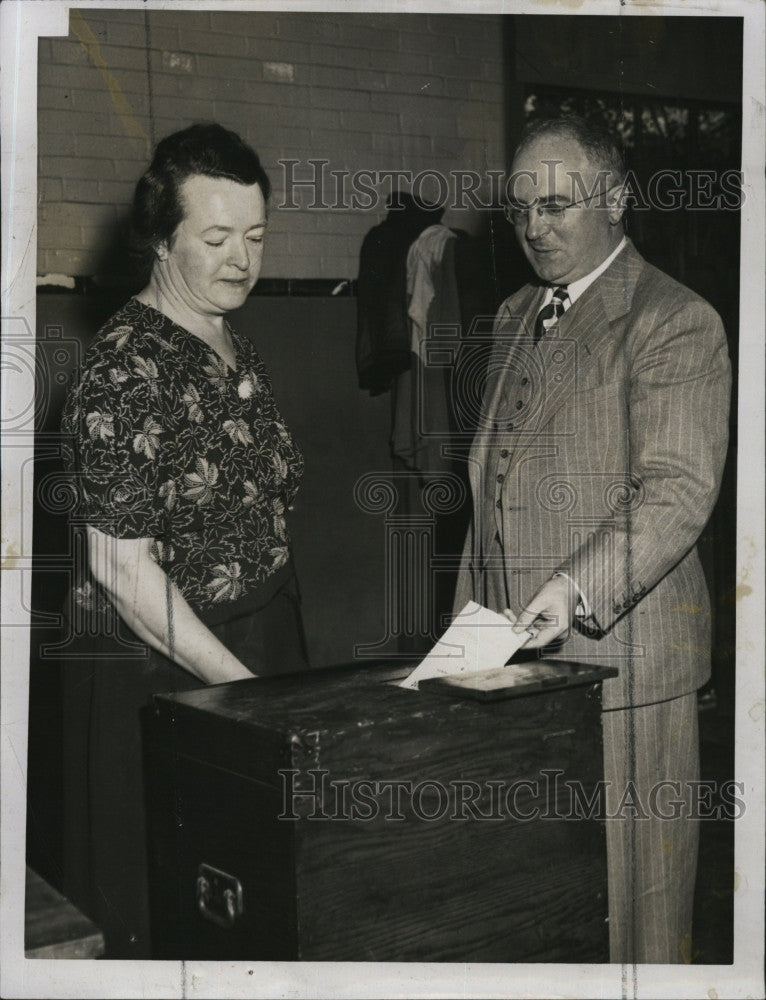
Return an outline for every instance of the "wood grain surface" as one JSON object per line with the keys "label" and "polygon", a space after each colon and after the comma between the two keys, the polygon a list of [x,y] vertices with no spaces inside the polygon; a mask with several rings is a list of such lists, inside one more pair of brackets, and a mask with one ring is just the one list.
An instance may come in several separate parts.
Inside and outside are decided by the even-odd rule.
{"label": "wood grain surface", "polygon": [[[599,684],[588,684],[488,704],[401,689],[392,683],[407,670],[387,665],[230,684],[158,699],[146,722],[152,821],[154,951],[159,958],[282,959],[373,961],[605,961],[607,954],[604,825],[596,819],[566,819],[571,781],[591,790],[602,777]],[[238,877],[243,887],[244,913],[231,927],[220,928],[199,914],[194,898],[197,868],[203,862]],[[371,782],[371,818],[341,818],[340,784]],[[523,779],[539,786],[520,786],[510,804],[498,806],[498,792]],[[400,809],[391,799],[391,782],[402,783]],[[460,807],[461,788],[474,795],[470,807]],[[320,772],[324,772],[324,793],[316,796]],[[556,772],[557,794],[546,793]]]}

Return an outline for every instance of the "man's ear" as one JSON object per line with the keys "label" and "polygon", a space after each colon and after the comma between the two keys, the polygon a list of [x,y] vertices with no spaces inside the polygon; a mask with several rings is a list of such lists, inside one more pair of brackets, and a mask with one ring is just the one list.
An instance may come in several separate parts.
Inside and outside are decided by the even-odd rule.
{"label": "man's ear", "polygon": [[168,248],[166,242],[162,241],[154,248],[156,259],[162,262],[167,260],[168,254]]}
{"label": "man's ear", "polygon": [[627,200],[629,192],[627,180],[616,183],[613,188],[607,192],[607,209],[609,221],[611,225],[618,225],[621,221],[627,207]]}

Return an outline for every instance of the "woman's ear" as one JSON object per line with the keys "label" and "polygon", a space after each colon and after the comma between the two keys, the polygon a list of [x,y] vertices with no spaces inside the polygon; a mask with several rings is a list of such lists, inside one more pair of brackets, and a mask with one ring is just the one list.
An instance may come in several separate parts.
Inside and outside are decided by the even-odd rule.
{"label": "woman's ear", "polygon": [[162,261],[160,262],[167,260],[168,256],[168,249],[167,245],[164,241],[155,246],[155,253],[157,260]]}

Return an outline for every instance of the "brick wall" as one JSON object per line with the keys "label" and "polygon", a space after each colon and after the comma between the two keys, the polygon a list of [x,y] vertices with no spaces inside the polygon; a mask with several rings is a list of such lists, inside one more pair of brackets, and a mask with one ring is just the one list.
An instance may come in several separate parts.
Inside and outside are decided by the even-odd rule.
{"label": "brick wall", "polygon": [[[382,200],[374,210],[308,210],[312,192],[297,188],[298,212],[277,209],[286,198],[282,158],[302,161],[293,169],[296,180],[313,176],[307,159],[327,159],[325,201],[335,202],[336,186],[330,171],[386,170],[437,171],[503,169],[502,18],[491,15],[469,15],[107,10],[71,12],[69,37],[41,39],[39,53],[39,201],[38,274],[92,275],[103,268],[138,179],[158,138],[197,120],[216,120],[240,133],[258,149],[274,185],[264,277],[354,277],[363,233],[383,217],[389,183],[379,185]],[[465,211],[445,218],[451,224],[472,227]],[[421,193],[427,197],[437,190],[424,184]]]}

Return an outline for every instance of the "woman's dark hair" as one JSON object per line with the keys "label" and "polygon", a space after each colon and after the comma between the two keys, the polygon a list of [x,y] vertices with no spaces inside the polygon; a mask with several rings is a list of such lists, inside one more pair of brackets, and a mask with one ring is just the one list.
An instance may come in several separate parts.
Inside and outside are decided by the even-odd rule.
{"label": "woman's dark hair", "polygon": [[172,237],[183,218],[184,210],[180,196],[180,187],[185,180],[195,175],[227,179],[245,185],[258,184],[265,200],[270,196],[271,184],[256,152],[235,133],[215,123],[200,123],[169,135],[158,143],[150,166],[137,183],[133,201],[131,225],[133,248],[144,264],[149,264],[159,244],[163,242],[170,244]]}

